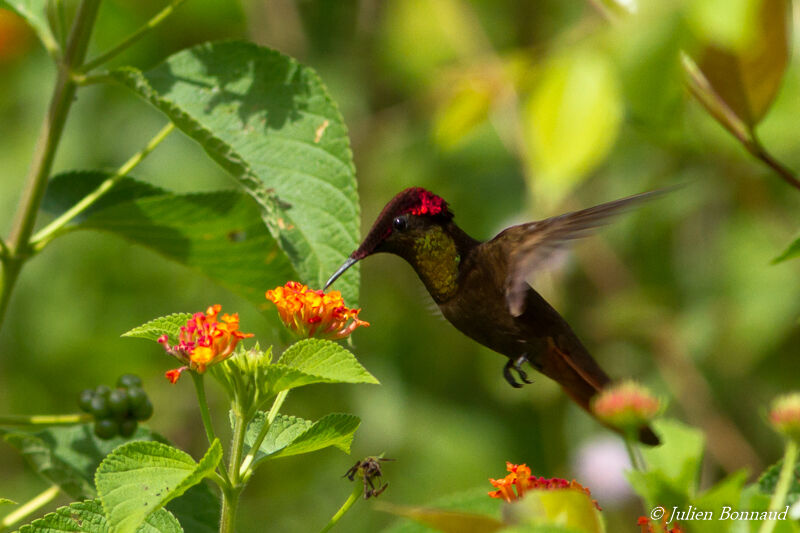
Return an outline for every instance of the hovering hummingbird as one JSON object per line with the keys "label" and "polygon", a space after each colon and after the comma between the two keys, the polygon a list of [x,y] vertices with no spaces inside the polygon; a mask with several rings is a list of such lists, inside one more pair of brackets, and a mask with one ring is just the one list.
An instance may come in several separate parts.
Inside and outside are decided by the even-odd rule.
{"label": "hovering hummingbird", "polygon": [[[394,253],[410,263],[447,320],[468,337],[509,358],[502,373],[512,387],[522,387],[511,371],[523,382],[531,383],[522,367],[525,362],[557,382],[576,403],[591,414],[590,403],[593,397],[611,381],[558,312],[526,281],[531,274],[541,269],[571,241],[588,235],[592,229],[610,222],[610,218],[664,191],[643,193],[585,209],[542,220],[509,227],[490,240],[483,243],[466,234],[453,220],[453,213],[444,199],[417,186],[400,192],[385,206],[362,243],[326,283],[326,289],[354,263],[374,253]],[[641,427],[638,438],[645,444],[655,445],[660,442],[649,427]]]}

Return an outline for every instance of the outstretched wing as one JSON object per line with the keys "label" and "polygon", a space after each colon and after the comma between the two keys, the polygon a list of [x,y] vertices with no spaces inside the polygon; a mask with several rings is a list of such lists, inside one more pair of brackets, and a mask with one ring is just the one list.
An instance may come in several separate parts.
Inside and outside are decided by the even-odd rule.
{"label": "outstretched wing", "polygon": [[644,202],[667,192],[672,189],[663,189],[636,195],[543,220],[510,227],[496,236],[491,242],[499,245],[501,240],[504,249],[508,250],[508,274],[505,287],[506,299],[510,313],[515,316],[521,315],[525,309],[525,296],[528,289],[527,279],[530,274],[541,268],[572,241],[590,235],[594,229],[610,222],[612,218]]}

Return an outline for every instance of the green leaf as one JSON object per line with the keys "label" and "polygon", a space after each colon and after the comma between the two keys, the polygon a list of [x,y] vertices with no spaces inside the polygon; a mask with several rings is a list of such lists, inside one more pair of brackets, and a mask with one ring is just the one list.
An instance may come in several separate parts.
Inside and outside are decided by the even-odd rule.
{"label": "green leaf", "polygon": [[[4,437],[7,442],[21,452],[28,463],[37,473],[75,499],[92,498],[96,496],[94,481],[94,473],[104,457],[117,447],[130,440],[119,436],[105,441],[94,436],[91,423],[73,426],[53,427],[33,434],[19,431],[9,432]],[[140,426],[133,438],[140,441],[155,441],[164,442],[164,438]]]}
{"label": "green leaf", "polygon": [[13,10],[26,20],[33,29],[37,36],[48,50],[57,50],[58,46],[49,25],[46,12],[47,4],[47,0],[0,0],[0,7],[6,6]]}
{"label": "green leaf", "polygon": [[[297,276],[288,259],[264,225],[258,205],[245,193],[230,191],[182,195],[173,194],[132,179],[127,179],[101,198],[83,217],[64,228],[64,232],[82,229],[107,232],[151,249],[161,255],[202,273],[249,300],[258,308],[266,308],[264,290],[283,284]],[[55,178],[49,187],[45,197],[46,204],[56,216],[101,183],[109,175],[101,172],[63,174]]]}
{"label": "green leaf", "polygon": [[[488,490],[483,486],[445,496],[437,499],[430,504],[430,508],[441,511],[450,511],[481,515],[494,520],[496,522],[501,520],[501,511],[503,503],[501,500],[487,497]],[[428,527],[415,522],[405,521],[388,528],[385,533],[420,533],[434,531]],[[392,513],[387,509],[381,509],[382,502],[378,501],[375,506],[380,510]]]}
{"label": "green leaf", "polygon": [[[398,516],[410,519],[423,525],[444,533],[490,533],[503,530],[505,524],[496,518],[464,511],[459,511],[416,506],[406,506],[377,502],[374,508]],[[393,528],[393,531],[418,531],[413,528]]]}
{"label": "green leaf", "polygon": [[[320,287],[359,244],[359,209],[354,166],[345,125],[339,111],[316,74],[309,68],[275,51],[244,42],[224,42],[200,45],[174,54],[158,67],[146,72],[131,68],[114,71],[111,76],[168,116],[184,133],[198,142],[211,158],[229,172],[260,206],[263,219],[303,281]],[[337,285],[350,305],[356,305],[358,294],[358,269],[351,269]]]}
{"label": "green leaf", "polygon": [[645,471],[629,470],[626,474],[634,490],[645,499],[649,506],[661,505],[669,508],[673,506],[684,507],[694,497],[698,484],[700,463],[702,459],[704,439],[700,431],[673,420],[661,419],[653,423],[655,431],[662,439],[662,446],[642,449],[647,467]]}
{"label": "green leaf", "polygon": [[[719,512],[726,506],[732,509],[742,509],[742,490],[748,477],[748,472],[741,470],[730,475],[723,479],[692,501],[694,506],[699,512],[711,511],[714,516],[719,516]],[[731,520],[726,524],[716,520],[707,521],[699,520],[692,523],[692,530],[701,533],[718,533],[731,530]]]}
{"label": "green leaf", "polygon": [[[315,423],[304,419],[291,416],[278,415],[273,422],[255,457],[255,463],[265,459],[270,459],[308,453],[333,446],[349,454],[354,434],[360,424],[360,419],[353,415],[337,413],[327,415]],[[245,447],[248,452],[266,421],[266,413],[259,411],[247,428],[245,440]]]}
{"label": "green leaf", "polygon": [[295,343],[282,354],[277,363],[320,378],[327,382],[350,383],[362,383],[379,384],[378,380],[361,365],[352,353],[335,342],[318,339],[306,339]]}
{"label": "green leaf", "polygon": [[[94,191],[102,183],[112,175],[110,173],[99,171],[73,171],[56,175],[48,183],[42,203],[42,209],[54,216],[58,216],[72,207],[86,196]],[[75,225],[85,220],[88,215],[95,213],[111,206],[150,196],[167,195],[169,191],[145,182],[129,177],[124,177],[90,206],[72,220],[71,225]]]}
{"label": "green leaf", "polygon": [[578,489],[555,490],[539,489],[534,489],[526,492],[525,497],[514,504],[506,506],[507,521],[517,524],[522,524],[534,526],[545,525],[552,525],[561,526],[585,533],[604,533],[605,527],[601,516],[590,496]]}
{"label": "green leaf", "polygon": [[798,237],[776,258],[771,262],[774,264],[793,258],[800,257],[800,237]]}
{"label": "green leaf", "polygon": [[[743,22],[732,23],[733,37],[723,38],[709,44],[698,54],[696,63],[710,87],[698,87],[696,81],[692,81],[695,91],[700,90],[710,94],[706,96],[717,98],[750,128],[754,127],[766,114],[779,89],[789,59],[789,38],[790,12],[787,0],[738,0],[735,4],[740,4]],[[719,14],[732,12],[727,3],[717,4],[725,8],[713,10],[713,20],[723,21],[727,18]]]}
{"label": "green leaf", "polygon": [[181,496],[169,502],[165,508],[177,518],[184,530],[189,533],[215,533],[219,532],[220,516],[220,498],[208,487],[207,483],[201,483],[190,488]]}
{"label": "green leaf", "polygon": [[177,344],[180,330],[193,315],[189,313],[175,313],[154,319],[142,325],[132,329],[121,335],[124,337],[136,337],[156,341],[164,334],[168,335],[170,344]]}
{"label": "green leaf", "polygon": [[146,517],[203,480],[214,471],[222,456],[221,444],[216,440],[198,464],[186,453],[171,446],[155,442],[132,442],[119,447],[104,459],[98,468],[95,477],[96,486],[109,522],[116,533],[134,532]]}
{"label": "green leaf", "polygon": [[[99,500],[87,500],[59,508],[54,512],[20,528],[18,533],[65,533],[70,532],[93,533],[112,533],[112,527],[104,514],[102,505]],[[183,529],[176,518],[166,510],[161,509],[147,517],[143,524],[134,531],[140,533],[183,533]]]}
{"label": "green leaf", "polygon": [[0,498],[0,505],[17,505],[17,502],[14,501],[6,498]]}
{"label": "green leaf", "polygon": [[[781,469],[783,464],[783,459],[767,468],[758,479],[758,488],[760,492],[771,495],[775,490]],[[795,470],[787,496],[786,501],[790,505],[800,500],[800,463],[795,465]]]}
{"label": "green leaf", "polygon": [[558,203],[600,163],[610,151],[616,139],[622,118],[621,91],[614,66],[606,56],[591,49],[578,49],[555,57],[545,66],[528,101],[522,116],[527,148],[534,170],[532,187],[550,203]]}

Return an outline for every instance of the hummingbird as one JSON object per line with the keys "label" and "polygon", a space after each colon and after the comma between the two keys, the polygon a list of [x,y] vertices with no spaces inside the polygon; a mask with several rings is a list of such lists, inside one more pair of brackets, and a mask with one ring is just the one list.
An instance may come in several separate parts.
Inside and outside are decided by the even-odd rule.
{"label": "hummingbird", "polygon": [[[457,226],[447,201],[425,189],[415,186],[400,192],[384,207],[361,244],[327,282],[325,290],[354,263],[376,253],[390,253],[401,257],[412,266],[443,315],[449,322],[468,337],[508,358],[502,374],[511,387],[520,388],[523,383],[532,383],[523,367],[525,363],[558,383],[577,404],[591,414],[591,401],[611,380],[594,359],[566,321],[527,281],[531,275],[547,266],[572,241],[586,236],[621,213],[664,191],[651,191],[554,217],[509,227],[488,241],[476,240]],[[659,439],[648,426],[639,430],[639,441],[651,445],[659,445]]]}

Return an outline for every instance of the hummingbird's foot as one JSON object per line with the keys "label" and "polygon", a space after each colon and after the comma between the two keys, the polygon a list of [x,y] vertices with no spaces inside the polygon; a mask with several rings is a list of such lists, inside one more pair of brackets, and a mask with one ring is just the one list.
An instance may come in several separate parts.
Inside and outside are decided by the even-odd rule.
{"label": "hummingbird's foot", "polygon": [[522,364],[528,361],[527,354],[523,354],[515,359],[509,359],[503,369],[503,376],[510,385],[515,388],[521,388],[523,385],[516,380],[512,374],[511,369],[516,371],[519,377],[524,383],[530,384],[534,382],[528,379],[526,372],[521,369]]}
{"label": "hummingbird's foot", "polygon": [[524,363],[529,361],[526,353],[522,353],[513,363],[513,367],[517,372],[520,378],[524,383],[532,385],[533,381],[528,379],[527,374],[521,368]]}

